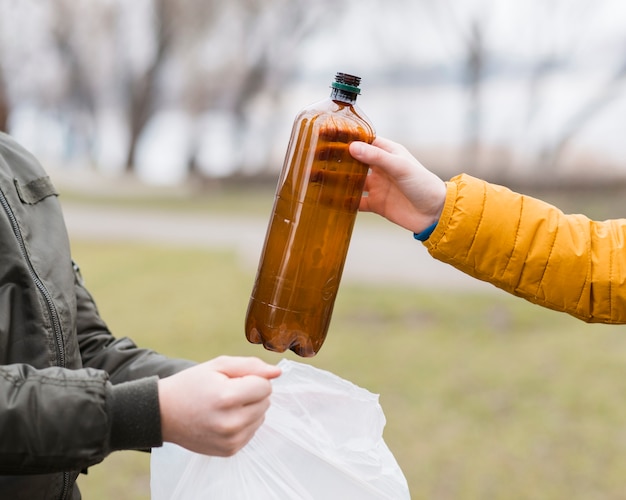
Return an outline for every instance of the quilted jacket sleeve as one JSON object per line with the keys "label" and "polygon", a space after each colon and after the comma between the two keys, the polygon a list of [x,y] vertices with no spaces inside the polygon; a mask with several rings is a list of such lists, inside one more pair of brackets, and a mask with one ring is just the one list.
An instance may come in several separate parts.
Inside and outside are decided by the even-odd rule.
{"label": "quilted jacket sleeve", "polygon": [[586,322],[626,323],[626,219],[597,222],[577,214],[567,215],[547,203],[462,174],[452,179],[447,185],[448,193],[441,219],[435,231],[425,243],[432,256],[453,266],[470,275],[493,284],[506,291],[548,308],[568,313]]}

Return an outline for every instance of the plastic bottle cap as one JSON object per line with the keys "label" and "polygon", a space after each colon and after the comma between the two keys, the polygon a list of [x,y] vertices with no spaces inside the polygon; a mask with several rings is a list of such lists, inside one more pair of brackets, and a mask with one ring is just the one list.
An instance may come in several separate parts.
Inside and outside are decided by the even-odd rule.
{"label": "plastic bottle cap", "polygon": [[355,86],[346,84],[345,83],[335,82],[331,82],[331,87],[336,89],[353,93],[358,94],[356,95],[360,94],[360,88]]}

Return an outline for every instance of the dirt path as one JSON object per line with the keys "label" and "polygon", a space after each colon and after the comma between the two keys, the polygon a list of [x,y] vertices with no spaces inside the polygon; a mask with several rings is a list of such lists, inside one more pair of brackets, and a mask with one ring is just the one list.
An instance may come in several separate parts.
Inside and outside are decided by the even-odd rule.
{"label": "dirt path", "polygon": [[[63,203],[68,232],[72,238],[85,238],[99,240],[143,241],[178,246],[234,249],[239,256],[244,266],[253,272],[256,268],[267,225],[266,217],[225,216],[189,214],[182,214],[134,209],[109,208],[78,204]],[[343,280],[358,283],[399,283],[436,290],[453,290],[498,291],[491,285],[472,279],[449,266],[432,259],[423,246],[412,238],[411,234],[395,226],[370,219],[371,214],[359,214],[345,267]]]}

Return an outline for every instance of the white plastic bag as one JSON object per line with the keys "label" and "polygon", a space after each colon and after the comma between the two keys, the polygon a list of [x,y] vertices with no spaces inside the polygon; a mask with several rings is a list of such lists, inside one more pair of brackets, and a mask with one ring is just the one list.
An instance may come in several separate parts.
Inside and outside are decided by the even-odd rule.
{"label": "white plastic bag", "polygon": [[264,423],[249,443],[234,456],[225,458],[200,455],[171,444],[153,449],[151,460],[151,484],[152,500],[325,500],[370,499],[401,500],[410,498],[406,479],[382,437],[385,418],[377,396],[328,372],[297,362],[283,360],[279,363],[284,373],[273,381],[271,404]]}

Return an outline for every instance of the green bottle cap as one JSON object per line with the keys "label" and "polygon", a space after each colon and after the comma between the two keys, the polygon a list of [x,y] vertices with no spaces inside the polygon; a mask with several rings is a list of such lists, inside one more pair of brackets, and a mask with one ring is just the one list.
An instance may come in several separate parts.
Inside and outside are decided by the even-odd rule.
{"label": "green bottle cap", "polygon": [[332,88],[360,95],[360,90],[359,86],[361,78],[359,77],[343,73],[337,73],[335,77],[335,81],[330,84]]}

